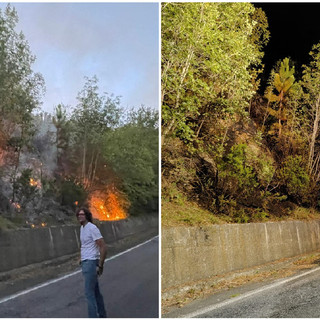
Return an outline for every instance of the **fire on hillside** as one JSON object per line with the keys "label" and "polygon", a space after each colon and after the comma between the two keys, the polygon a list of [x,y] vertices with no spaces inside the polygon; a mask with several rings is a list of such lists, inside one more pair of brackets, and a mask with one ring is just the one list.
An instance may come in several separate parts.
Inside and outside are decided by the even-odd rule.
{"label": "fire on hillside", "polygon": [[109,188],[108,190],[103,192],[101,191],[96,191],[92,193],[89,199],[89,206],[94,218],[95,218],[101,221],[120,220],[127,218],[127,214],[125,208],[128,207],[128,201],[124,197],[119,194],[121,193],[116,192],[114,188]]}

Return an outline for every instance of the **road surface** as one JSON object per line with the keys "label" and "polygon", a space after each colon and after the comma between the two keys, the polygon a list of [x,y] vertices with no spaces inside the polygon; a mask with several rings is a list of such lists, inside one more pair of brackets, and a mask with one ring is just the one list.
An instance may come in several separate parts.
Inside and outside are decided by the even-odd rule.
{"label": "road surface", "polygon": [[201,300],[195,301],[184,307],[167,314],[163,317],[175,318],[179,317],[186,318],[320,318],[320,266],[312,269],[291,277],[275,281],[266,285],[261,283],[233,289],[215,294],[205,299]]}
{"label": "road surface", "polygon": [[[158,318],[159,314],[159,265],[158,261],[159,245],[159,238],[155,237],[135,247],[108,259],[105,264],[104,273],[100,279],[100,286],[106,305],[108,317],[115,318]],[[9,318],[87,318],[87,309],[86,300],[84,294],[84,282],[80,269],[72,273],[62,277],[32,288],[11,296],[0,299],[0,317]]]}

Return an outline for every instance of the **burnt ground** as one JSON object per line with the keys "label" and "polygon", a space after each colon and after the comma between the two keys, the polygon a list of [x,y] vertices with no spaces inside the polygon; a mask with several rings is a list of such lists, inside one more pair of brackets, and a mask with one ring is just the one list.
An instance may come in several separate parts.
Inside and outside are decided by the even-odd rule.
{"label": "burnt ground", "polygon": [[[30,265],[0,273],[0,299],[6,297],[48,281],[78,270],[80,270],[79,261],[79,252],[71,255],[65,256],[51,260]],[[158,228],[153,228],[143,233],[131,236],[120,240],[115,243],[107,244],[108,250],[107,259],[138,244],[150,239],[158,234]]]}

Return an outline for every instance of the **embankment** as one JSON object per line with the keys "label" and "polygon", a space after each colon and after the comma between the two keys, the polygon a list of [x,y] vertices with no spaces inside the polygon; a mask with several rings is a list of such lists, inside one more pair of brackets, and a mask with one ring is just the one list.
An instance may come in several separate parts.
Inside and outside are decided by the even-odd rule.
{"label": "embankment", "polygon": [[[78,253],[80,248],[79,233],[79,226],[60,226],[58,227],[40,228],[9,231],[0,231],[0,273],[33,264],[49,260],[57,259],[61,257]],[[158,227],[158,217],[154,215],[139,217],[131,217],[125,220],[115,221],[108,221],[100,224],[99,227],[107,245],[111,247],[115,244],[122,241],[128,246],[126,239],[135,238],[140,235],[149,232],[151,228],[156,231]]]}
{"label": "embankment", "polygon": [[162,229],[162,291],[177,286],[182,286],[195,281],[204,280],[216,275],[260,265],[283,258],[287,258],[315,251],[320,249],[320,221],[294,221],[262,223],[217,225],[202,227],[178,227]]}

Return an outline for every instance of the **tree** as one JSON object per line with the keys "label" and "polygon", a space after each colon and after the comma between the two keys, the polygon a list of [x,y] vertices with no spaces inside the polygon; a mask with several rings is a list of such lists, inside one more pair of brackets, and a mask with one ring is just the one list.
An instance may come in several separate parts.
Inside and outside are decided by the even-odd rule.
{"label": "tree", "polygon": [[[29,46],[22,32],[18,34],[15,30],[18,19],[17,12],[9,4],[3,12],[0,9],[0,100],[0,110],[1,120],[7,119],[14,124],[22,124],[27,121],[26,116],[30,114],[40,103],[40,98],[44,91],[44,83],[41,75],[32,71],[31,67],[36,58],[31,54]],[[11,134],[16,129],[8,124],[9,133]]]}
{"label": "tree", "polygon": [[86,78],[86,82],[83,89],[79,93],[77,98],[79,102],[72,114],[71,118],[73,125],[73,162],[78,163],[79,155],[81,158],[81,167],[79,175],[83,184],[86,188],[90,188],[96,177],[96,172],[99,162],[103,166],[103,160],[101,157],[101,146],[104,133],[117,126],[120,120],[121,108],[119,107],[120,101],[119,97],[115,97],[106,95],[99,95],[98,78],[94,76],[92,79]]}
{"label": "tree", "polygon": [[[266,96],[269,102],[276,102],[279,110],[275,113],[269,109],[270,113],[278,118],[278,137],[281,138],[282,122],[287,121],[287,112],[285,108],[287,100],[287,97],[290,91],[294,88],[293,85],[295,81],[294,74],[295,70],[294,66],[290,67],[289,62],[289,58],[285,58],[280,64],[279,71],[274,73],[271,85],[267,88],[266,92]],[[277,94],[273,94],[274,88],[277,92]]]}
{"label": "tree", "polygon": [[18,34],[15,30],[16,25],[18,21],[18,14],[9,4],[3,12],[0,9],[0,124],[6,134],[7,143],[15,155],[15,159],[13,165],[13,171],[11,176],[13,188],[12,201],[14,201],[15,195],[15,183],[20,162],[20,158],[22,149],[27,146],[35,131],[32,124],[32,111],[37,108],[40,102],[40,98],[44,91],[44,82],[41,75],[33,72],[31,66],[36,58],[31,54],[29,46],[22,32]]}
{"label": "tree", "polygon": [[[256,8],[252,14],[252,20],[254,21],[252,34],[251,37],[251,41],[255,47],[259,49],[261,57],[262,58],[264,54],[263,49],[268,43],[270,38],[270,33],[268,29],[268,20],[266,15],[264,11],[260,8]],[[260,81],[259,76],[263,71],[263,66],[259,67],[259,63],[255,65],[252,65],[249,71],[252,75],[252,82],[254,89],[254,91],[258,91],[260,85]]]}
{"label": "tree", "polygon": [[[207,121],[207,113],[214,113],[220,116],[243,113],[254,93],[252,66],[260,65],[263,54],[261,50],[263,39],[259,36],[255,27],[257,23],[254,19],[255,7],[249,3],[164,3],[162,7],[162,90],[161,94],[162,110],[162,144],[167,136],[172,135],[177,136],[183,140],[190,141],[198,136],[204,121]],[[267,27],[261,24],[262,29]]]}
{"label": "tree", "polygon": [[70,134],[70,123],[68,119],[67,118],[66,111],[66,107],[62,104],[58,104],[56,108],[55,109],[55,115],[53,118],[53,123],[56,128],[56,140],[55,140],[57,151],[56,160],[57,168],[58,172],[61,172],[63,168],[62,165],[62,158],[69,144]]}
{"label": "tree", "polygon": [[309,53],[312,59],[309,65],[304,65],[302,84],[305,91],[305,95],[304,98],[306,106],[307,113],[310,123],[309,144],[308,167],[309,174],[313,177],[314,181],[317,182],[320,180],[320,151],[319,146],[316,151],[317,144],[316,144],[319,133],[320,109],[320,42],[312,47],[312,51]]}
{"label": "tree", "polygon": [[120,127],[106,133],[103,145],[103,155],[107,162],[111,164],[116,173],[121,177],[122,183],[122,189],[128,196],[131,203],[131,212],[135,213],[138,211],[157,210],[158,190],[158,165],[159,161],[158,134],[158,112],[154,110],[142,107],[136,111],[130,110],[127,123]]}

